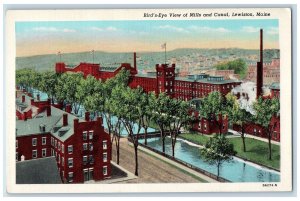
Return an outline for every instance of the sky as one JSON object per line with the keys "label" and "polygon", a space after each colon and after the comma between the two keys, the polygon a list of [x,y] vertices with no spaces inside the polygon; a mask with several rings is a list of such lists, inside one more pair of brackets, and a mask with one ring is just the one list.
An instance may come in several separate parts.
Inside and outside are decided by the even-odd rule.
{"label": "sky", "polygon": [[15,26],[16,30],[16,54],[18,57],[25,56],[62,53],[81,52],[95,50],[95,51],[118,52],[139,52],[148,51],[153,52],[162,51],[161,45],[166,43],[167,51],[179,48],[232,48],[255,49],[259,49],[259,28],[264,29],[264,49],[279,48],[278,20],[238,20],[158,20],[144,21],[140,20],[128,21],[81,21],[17,22]]}

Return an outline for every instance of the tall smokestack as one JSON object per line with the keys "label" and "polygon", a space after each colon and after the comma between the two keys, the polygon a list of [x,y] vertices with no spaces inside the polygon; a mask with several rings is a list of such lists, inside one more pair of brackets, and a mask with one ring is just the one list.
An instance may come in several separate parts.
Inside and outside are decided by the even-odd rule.
{"label": "tall smokestack", "polygon": [[136,52],[134,52],[134,69],[137,70],[136,61]]}
{"label": "tall smokestack", "polygon": [[257,62],[257,99],[262,95],[263,79],[263,29],[260,29],[260,60],[261,61]]}

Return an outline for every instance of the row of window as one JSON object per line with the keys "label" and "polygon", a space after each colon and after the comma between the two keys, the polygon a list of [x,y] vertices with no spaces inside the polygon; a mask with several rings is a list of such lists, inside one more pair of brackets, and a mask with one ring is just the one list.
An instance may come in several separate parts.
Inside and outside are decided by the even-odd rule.
{"label": "row of window", "polygon": [[[93,168],[88,168],[90,169],[84,169],[83,171],[84,179],[85,181],[92,180],[94,176],[93,174],[94,174]],[[74,178],[74,172],[68,172],[67,178],[67,182],[72,183]],[[108,173],[107,166],[103,166],[102,171],[102,173],[105,177]],[[62,171],[62,177],[64,178],[65,176],[64,171]]]}
{"label": "row of window", "polygon": [[[37,146],[37,138],[32,138],[32,146]],[[47,138],[46,137],[42,137],[42,145],[46,145],[47,141]],[[16,140],[16,148],[18,148],[18,140]]]}
{"label": "row of window", "polygon": [[[61,157],[60,154],[59,154],[52,149],[51,150],[51,156],[55,156],[58,162],[58,164],[62,164],[63,167],[65,163],[64,157]],[[83,156],[83,164],[85,165],[89,164],[93,164],[94,162],[94,156],[92,155],[88,155],[90,156]],[[68,167],[71,168],[73,167],[74,163],[73,158],[68,158]],[[107,162],[107,152],[103,153],[103,162]],[[33,158],[36,158],[37,156],[37,150],[34,150],[33,153]],[[43,149],[42,152],[42,156],[45,157],[46,157],[46,150]]]}
{"label": "row of window", "polygon": [[[36,150],[32,150],[32,158],[37,158],[38,151]],[[47,157],[47,148],[43,148],[45,149],[42,149],[42,157]]]}

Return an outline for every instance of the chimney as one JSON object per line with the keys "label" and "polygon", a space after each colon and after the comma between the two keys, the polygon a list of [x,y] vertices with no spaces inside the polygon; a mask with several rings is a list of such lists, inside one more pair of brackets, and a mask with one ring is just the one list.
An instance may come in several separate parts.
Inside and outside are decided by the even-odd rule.
{"label": "chimney", "polygon": [[134,69],[137,70],[136,59],[136,52],[134,52]]}
{"label": "chimney", "polygon": [[97,123],[98,121],[100,125],[103,126],[103,122],[102,117],[97,117]]}
{"label": "chimney", "polygon": [[37,94],[37,100],[40,101],[40,96],[41,95]]}
{"label": "chimney", "polygon": [[22,98],[22,103],[26,102],[25,101],[25,95],[23,93]]}
{"label": "chimney", "polygon": [[63,116],[63,126],[67,126],[68,124],[68,114],[64,113]]}
{"label": "chimney", "polygon": [[46,110],[47,116],[51,116],[51,106],[47,106]]}
{"label": "chimney", "polygon": [[90,121],[90,113],[89,112],[85,112],[85,121]]}
{"label": "chimney", "polygon": [[262,96],[263,78],[263,29],[260,29],[260,60],[261,61],[257,62],[257,97],[256,97],[258,100],[259,96]]}
{"label": "chimney", "polygon": [[24,121],[28,120],[27,119],[27,112],[24,112]]}
{"label": "chimney", "polygon": [[79,122],[79,118],[78,120],[77,118],[73,120],[74,124],[74,130],[76,130],[78,126]]}
{"label": "chimney", "polygon": [[71,113],[71,105],[69,104],[67,104],[65,110],[67,113]]}

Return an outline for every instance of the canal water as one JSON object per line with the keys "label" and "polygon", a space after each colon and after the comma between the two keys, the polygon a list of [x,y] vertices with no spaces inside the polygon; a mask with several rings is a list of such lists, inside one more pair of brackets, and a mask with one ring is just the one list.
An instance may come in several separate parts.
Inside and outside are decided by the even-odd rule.
{"label": "canal water", "polygon": [[[280,173],[276,171],[268,169],[252,163],[243,160],[235,157],[232,162],[224,162],[220,169],[220,176],[230,181],[235,182],[280,182]],[[200,154],[200,146],[194,144],[184,140],[178,139],[176,143],[175,150],[175,157],[187,163],[216,175],[217,175],[217,169],[216,165],[211,165],[203,160]],[[160,138],[151,138],[147,140],[148,144],[147,145],[159,151],[162,151],[162,143]],[[171,139],[166,137],[165,150],[167,155],[172,155]],[[144,142],[143,140],[140,140],[140,144]]]}
{"label": "canal water", "polygon": [[[234,158],[232,162],[224,162],[220,169],[220,176],[230,181],[235,182],[280,182],[280,173],[240,159]],[[200,148],[199,146],[184,140],[178,139],[176,143],[175,150],[175,157],[187,163],[216,175],[217,175],[217,168],[215,165],[211,165],[204,161],[200,154]],[[162,149],[162,143],[160,138],[151,138],[147,140],[149,146],[159,151],[163,150]],[[171,155],[172,153],[171,142],[170,138],[166,138],[166,142],[165,146],[166,154]],[[40,94],[40,100],[47,100],[48,97],[46,93],[41,92],[37,90],[34,90],[33,95],[35,98],[38,93]],[[79,112],[79,116],[84,116],[84,107],[81,106]],[[128,136],[126,129],[122,129],[121,136]],[[138,127],[136,123],[134,126],[134,133],[138,133],[137,132]],[[107,128],[107,125],[104,116],[103,123],[104,127]],[[156,130],[152,128],[148,128],[147,132],[152,132]],[[116,122],[117,118],[112,116],[112,121]],[[142,143],[145,141],[141,138],[140,142]],[[144,133],[143,127],[140,133]]]}

